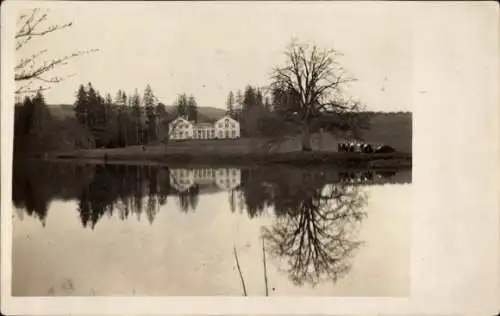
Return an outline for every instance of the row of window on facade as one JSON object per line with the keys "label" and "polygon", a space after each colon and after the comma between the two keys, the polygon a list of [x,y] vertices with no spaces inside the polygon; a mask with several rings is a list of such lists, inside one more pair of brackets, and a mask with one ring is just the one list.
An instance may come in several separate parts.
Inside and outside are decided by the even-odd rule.
{"label": "row of window on facade", "polygon": [[[215,132],[214,130],[211,130],[207,131],[194,131],[194,138],[200,139],[211,138],[215,138]],[[232,137],[232,138],[236,137],[236,133],[235,129],[230,131],[218,131],[217,136],[219,138],[227,138]],[[189,136],[189,132],[187,131],[178,131],[174,133],[174,138],[188,138]]]}
{"label": "row of window on facade", "polygon": [[[195,185],[193,184],[197,182],[192,180],[192,179],[181,178],[179,179],[171,179],[171,184],[174,185],[177,183],[183,185]],[[227,178],[225,179],[221,179],[215,180],[215,183],[223,184],[225,183],[226,185],[238,183],[236,178],[230,178],[232,179]]]}
{"label": "row of window on facade", "polygon": [[236,169],[223,168],[219,169],[207,168],[200,168],[192,170],[186,169],[178,169],[172,170],[172,174],[174,174],[178,177],[187,177],[192,175],[197,178],[214,177],[215,177],[217,173],[219,176],[225,176],[223,175],[230,176],[235,176],[239,175]]}
{"label": "row of window on facade", "polygon": [[[216,127],[221,128],[226,128],[226,129],[230,128],[234,130],[236,129],[236,124],[232,123],[230,125],[230,123],[226,121],[223,125],[223,123],[218,123],[216,126]],[[190,124],[186,123],[180,123],[175,127],[178,129],[188,129],[190,126]]]}
{"label": "row of window on facade", "polygon": [[195,130],[194,133],[194,137],[197,138],[214,138],[215,136],[215,131],[212,129],[208,130]]}
{"label": "row of window on facade", "polygon": [[[224,125],[225,128],[227,128],[231,127],[231,129],[235,129],[236,127],[237,126],[233,123],[229,124],[229,123],[227,120]],[[217,126],[219,128],[223,128],[223,123],[218,123]]]}

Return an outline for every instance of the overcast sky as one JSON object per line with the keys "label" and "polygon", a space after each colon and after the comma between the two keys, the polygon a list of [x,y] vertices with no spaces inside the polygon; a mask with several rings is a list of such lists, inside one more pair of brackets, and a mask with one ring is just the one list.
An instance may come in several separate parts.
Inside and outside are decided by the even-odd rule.
{"label": "overcast sky", "polygon": [[340,61],[349,74],[359,79],[349,90],[350,95],[357,97],[370,109],[388,111],[411,111],[412,67],[412,50],[411,5],[407,3],[389,2],[372,3],[368,2],[254,2],[185,2],[169,3],[150,2],[134,3],[114,2],[109,3],[66,3],[50,8],[50,21],[54,23],[74,22],[72,27],[33,42],[21,55],[29,54],[38,49],[47,48],[54,55],[69,53],[77,49],[98,48],[99,52],[73,59],[69,64],[58,69],[58,75],[76,74],[45,93],[49,103],[73,103],[78,84],[90,82],[101,92],[109,92],[114,96],[119,88],[132,93],[136,87],[142,95],[148,82],[161,102],[171,104],[179,93],[194,94],[200,106],[224,107],[228,92],[243,88],[248,84],[260,86],[268,84],[271,67],[284,61],[283,51],[292,38],[314,42],[322,47],[336,49],[344,54]]}

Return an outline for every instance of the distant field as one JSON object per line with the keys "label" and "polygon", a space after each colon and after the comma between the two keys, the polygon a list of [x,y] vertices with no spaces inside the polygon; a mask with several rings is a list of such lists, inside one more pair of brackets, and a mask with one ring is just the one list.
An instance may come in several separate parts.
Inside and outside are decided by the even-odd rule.
{"label": "distant field", "polygon": [[382,143],[389,145],[395,148],[399,151],[411,153],[412,151],[412,113],[374,113],[370,121],[370,130],[364,132],[363,136],[367,142]]}

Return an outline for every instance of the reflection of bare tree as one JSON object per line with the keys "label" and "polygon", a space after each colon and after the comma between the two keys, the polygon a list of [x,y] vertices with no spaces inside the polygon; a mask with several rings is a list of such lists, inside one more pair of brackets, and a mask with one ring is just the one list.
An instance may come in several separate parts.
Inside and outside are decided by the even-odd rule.
{"label": "reflection of bare tree", "polygon": [[300,285],[306,282],[314,285],[324,280],[331,280],[335,281],[347,273],[350,268],[349,258],[362,242],[354,240],[353,234],[365,215],[362,209],[366,202],[366,195],[357,187],[350,187],[338,185],[327,185],[323,187],[312,187],[306,184],[303,191],[293,197],[287,196],[290,208],[280,211],[283,215],[277,217],[272,227],[263,229],[263,235],[271,255],[286,261],[288,273],[294,283]]}

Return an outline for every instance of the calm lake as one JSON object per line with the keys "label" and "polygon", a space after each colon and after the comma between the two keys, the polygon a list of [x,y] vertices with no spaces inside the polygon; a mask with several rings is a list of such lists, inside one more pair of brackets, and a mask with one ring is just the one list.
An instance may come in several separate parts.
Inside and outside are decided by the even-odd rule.
{"label": "calm lake", "polygon": [[160,166],[100,165],[89,164],[32,162],[14,165],[13,184],[13,263],[12,296],[122,295],[126,296],[243,295],[242,276],[248,296],[262,296],[267,295],[346,296],[408,296],[410,283],[411,170],[388,170],[384,172],[279,166],[243,168],[229,167],[183,168]]}

